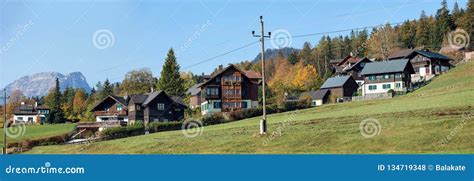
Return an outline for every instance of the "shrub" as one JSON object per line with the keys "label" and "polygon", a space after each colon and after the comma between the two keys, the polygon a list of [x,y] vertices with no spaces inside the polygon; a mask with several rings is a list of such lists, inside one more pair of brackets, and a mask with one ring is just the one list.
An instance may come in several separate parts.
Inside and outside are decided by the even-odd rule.
{"label": "shrub", "polygon": [[226,122],[225,118],[221,115],[223,114],[211,114],[211,115],[204,117],[201,119],[201,123],[205,126],[219,124]]}
{"label": "shrub", "polygon": [[166,131],[177,130],[181,129],[183,122],[151,122],[146,126],[146,130],[147,130],[151,133],[159,132],[162,131]]}
{"label": "shrub", "polygon": [[136,122],[136,123],[128,125],[129,126],[124,127],[120,127],[108,128],[102,131],[101,134],[103,136],[107,138],[105,139],[122,138],[120,137],[134,136],[139,135],[144,133],[145,129],[143,122],[139,121]]}

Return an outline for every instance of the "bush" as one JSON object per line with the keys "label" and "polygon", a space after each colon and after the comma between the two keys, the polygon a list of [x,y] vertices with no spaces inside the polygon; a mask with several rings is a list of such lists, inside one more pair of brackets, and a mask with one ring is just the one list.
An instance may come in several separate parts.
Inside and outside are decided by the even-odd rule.
{"label": "bush", "polygon": [[201,123],[205,126],[219,124],[226,122],[225,118],[221,115],[223,114],[211,114],[211,115],[204,117],[201,119]]}
{"label": "bush", "polygon": [[103,136],[107,139],[121,138],[124,137],[140,135],[144,133],[145,129],[143,122],[139,121],[136,122],[136,123],[129,125],[125,127],[120,127],[108,128],[102,131],[101,134]]}
{"label": "bush", "polygon": [[183,122],[151,122],[146,126],[146,130],[147,130],[151,133],[159,132],[164,131],[178,130],[181,129]]}

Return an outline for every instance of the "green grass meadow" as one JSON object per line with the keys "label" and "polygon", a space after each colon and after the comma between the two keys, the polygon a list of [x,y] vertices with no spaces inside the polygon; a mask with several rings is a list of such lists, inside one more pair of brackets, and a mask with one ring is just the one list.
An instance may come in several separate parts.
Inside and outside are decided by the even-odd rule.
{"label": "green grass meadow", "polygon": [[[296,153],[300,154],[327,153],[347,154],[358,153],[469,153],[474,153],[474,127],[472,116],[474,109],[474,63],[470,62],[457,67],[449,72],[437,77],[428,85],[407,95],[385,100],[364,101],[325,105],[320,107],[277,114],[268,115],[269,129],[269,134],[263,136],[258,134],[260,117],[224,124],[204,127],[200,136],[189,138],[183,135],[182,131],[171,131],[100,142],[84,145],[59,145],[35,147],[27,153],[42,154],[160,154],[195,154],[275,154]],[[362,136],[359,123],[367,119],[377,119],[380,123],[379,134],[369,138]]]}

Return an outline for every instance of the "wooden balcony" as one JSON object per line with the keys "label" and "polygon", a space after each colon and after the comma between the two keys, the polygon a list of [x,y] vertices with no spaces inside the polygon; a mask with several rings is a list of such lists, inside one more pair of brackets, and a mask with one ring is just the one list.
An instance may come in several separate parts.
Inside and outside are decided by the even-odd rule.
{"label": "wooden balcony", "polygon": [[94,114],[94,116],[125,116],[127,115],[126,112],[127,111],[95,111]]}

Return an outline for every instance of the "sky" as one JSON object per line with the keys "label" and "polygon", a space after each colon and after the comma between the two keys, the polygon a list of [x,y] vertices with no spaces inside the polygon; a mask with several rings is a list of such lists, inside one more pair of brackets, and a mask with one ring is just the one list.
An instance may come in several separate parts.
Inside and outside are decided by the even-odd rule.
{"label": "sky", "polygon": [[[301,48],[305,40],[315,45],[323,35],[318,33],[380,25],[388,22],[395,23],[418,18],[424,9],[428,15],[434,15],[442,0],[346,0],[260,0],[256,1],[244,0],[169,0],[165,1],[139,0],[114,1],[110,0],[59,0],[55,1],[45,0],[0,0],[0,88],[23,76],[41,72],[58,72],[64,74],[79,71],[83,73],[91,86],[107,78],[112,82],[121,82],[128,71],[143,68],[150,68],[155,76],[159,76],[169,48],[174,48],[182,71],[190,71],[196,74],[209,73],[220,64],[226,65],[246,60],[252,60],[260,52],[260,44],[256,43],[214,59],[208,59],[259,40],[251,36],[251,31],[260,32],[259,16],[264,15],[265,31],[271,31],[274,38],[266,41],[266,48],[277,48],[287,46]],[[318,35],[283,39],[274,37],[289,37],[314,33]],[[461,8],[465,8],[467,0],[457,0]],[[329,36],[345,35],[350,32],[338,32]],[[448,5],[451,10],[455,0],[449,0]]]}

